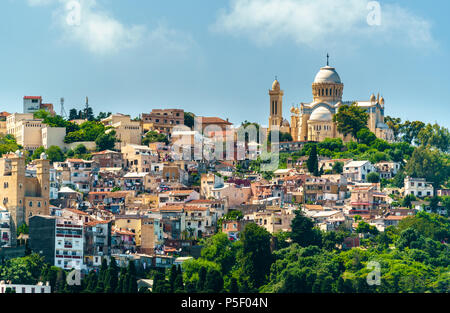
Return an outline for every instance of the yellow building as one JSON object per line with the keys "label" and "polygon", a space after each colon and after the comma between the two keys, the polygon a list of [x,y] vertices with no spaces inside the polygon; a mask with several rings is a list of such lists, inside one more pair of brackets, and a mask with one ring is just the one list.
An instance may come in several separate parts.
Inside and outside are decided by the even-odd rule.
{"label": "yellow building", "polygon": [[350,105],[354,103],[365,110],[369,116],[367,127],[379,138],[389,141],[393,141],[393,133],[384,122],[384,117],[385,101],[383,97],[376,97],[373,93],[367,101],[342,101],[344,85],[334,67],[329,66],[327,61],[327,66],[321,68],[317,74],[312,85],[313,102],[307,103],[300,103],[299,106],[291,108],[291,124],[282,118],[282,98],[284,93],[280,88],[280,83],[275,80],[269,93],[270,97],[270,116],[269,121],[270,129],[277,127],[283,132],[288,132],[292,135],[293,141],[322,141],[326,138],[341,138],[344,140],[351,140],[350,136],[345,137],[338,132],[336,124],[332,119],[342,105]]}
{"label": "yellow building", "polygon": [[49,176],[50,164],[43,153],[41,158],[33,161],[36,167],[36,173],[35,177],[29,177],[25,175],[25,158],[19,151],[15,154],[9,154],[0,159],[0,174],[1,206],[10,212],[11,216],[11,240],[13,247],[16,243],[16,235],[17,227],[24,223],[28,223],[28,219],[32,216],[37,215],[49,215],[49,192],[50,178]]}
{"label": "yellow building", "polygon": [[116,133],[116,138],[120,141],[116,143],[116,149],[120,150],[123,145],[131,144],[140,145],[142,140],[142,129],[141,122],[132,120],[131,119],[130,115],[118,114],[113,114],[101,121],[105,126],[113,127],[105,132],[107,133],[115,129]]}
{"label": "yellow building", "polygon": [[115,218],[114,224],[116,228],[125,229],[134,233],[135,235],[135,241],[139,252],[148,254],[152,254],[154,251],[156,246],[162,243],[162,225],[159,218],[154,217],[140,216],[120,216]]}

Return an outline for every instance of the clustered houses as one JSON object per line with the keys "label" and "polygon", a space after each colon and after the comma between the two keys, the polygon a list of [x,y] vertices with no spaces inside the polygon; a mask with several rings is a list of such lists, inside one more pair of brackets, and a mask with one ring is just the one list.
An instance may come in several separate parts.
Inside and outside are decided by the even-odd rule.
{"label": "clustered houses", "polygon": [[[71,158],[51,164],[44,153],[32,163],[26,164],[26,157],[19,151],[6,154],[0,159],[0,249],[17,247],[19,243],[17,229],[25,222],[29,227],[29,246],[32,251],[41,254],[50,264],[66,269],[78,268],[85,273],[100,266],[103,260],[114,256],[121,266],[132,260],[142,265],[168,267],[200,253],[199,240],[221,231],[227,234],[230,240],[239,240],[241,232],[247,223],[255,223],[272,233],[291,230],[291,223],[299,207],[324,231],[336,230],[342,225],[355,228],[355,215],[381,230],[402,220],[420,210],[429,210],[429,202],[421,200],[413,201],[410,209],[394,207],[394,199],[407,195],[423,198],[433,196],[435,192],[430,182],[420,178],[405,177],[404,188],[381,188],[380,183],[369,183],[369,173],[378,173],[381,179],[389,179],[395,176],[402,166],[398,163],[384,162],[374,164],[365,160],[319,158],[318,166],[322,175],[316,177],[306,169],[307,157],[287,158],[286,168],[273,170],[273,175],[264,175],[255,171],[239,171],[244,167],[248,168],[248,161],[238,161],[238,151],[233,151],[226,160],[181,158],[174,147],[177,143],[190,144],[186,150],[190,156],[198,152],[192,143],[210,144],[219,141],[217,136],[230,139],[233,149],[240,147],[236,140],[237,136],[227,120],[213,117],[201,117],[195,120],[203,123],[202,127],[192,130],[183,130],[184,110],[154,110],[149,114],[142,114],[140,121],[123,114],[114,114],[100,121],[110,130],[114,129],[119,140],[115,149],[95,152],[90,160]],[[33,120],[32,113],[5,115],[4,133],[15,134],[24,133],[23,127],[34,127],[50,141],[57,137],[53,130],[43,131],[42,121]],[[169,144],[158,142],[142,145],[143,130],[152,130],[169,135]],[[305,142],[282,142],[283,151],[299,151]],[[32,111],[41,106],[40,99],[26,99],[27,110]],[[25,135],[24,147],[32,151],[38,139]],[[231,211],[241,211],[239,218],[226,214]],[[438,194],[449,194],[449,190],[437,190]],[[348,241],[345,246],[357,245],[356,241]],[[243,144],[248,151],[252,144]],[[243,155],[248,157],[250,153],[246,150]]]}

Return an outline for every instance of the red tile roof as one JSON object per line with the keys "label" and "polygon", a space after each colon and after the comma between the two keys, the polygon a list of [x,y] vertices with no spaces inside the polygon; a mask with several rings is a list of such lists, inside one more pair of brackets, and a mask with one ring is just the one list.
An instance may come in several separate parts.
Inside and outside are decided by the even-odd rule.
{"label": "red tile roof", "polygon": [[69,208],[67,208],[65,209],[71,212],[79,215],[83,215],[87,216],[90,215],[85,212],[81,211],[77,209]]}
{"label": "red tile roof", "polygon": [[199,117],[201,123],[204,124],[224,124],[231,125],[233,124],[229,122],[218,117]]}
{"label": "red tile roof", "polygon": [[40,96],[24,96],[24,98],[22,99],[27,100],[38,99],[42,99],[42,97]]}
{"label": "red tile roof", "polygon": [[86,226],[95,226],[99,224],[107,224],[111,222],[109,221],[104,221],[94,220],[96,221],[91,221],[84,224]]}

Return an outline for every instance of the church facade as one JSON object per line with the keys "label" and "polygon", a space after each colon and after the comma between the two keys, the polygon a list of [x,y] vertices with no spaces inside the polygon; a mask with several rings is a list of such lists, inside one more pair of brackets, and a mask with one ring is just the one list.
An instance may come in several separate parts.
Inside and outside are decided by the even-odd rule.
{"label": "church facade", "polygon": [[332,119],[342,105],[350,105],[354,103],[361,108],[365,109],[369,116],[368,121],[368,128],[379,138],[389,141],[393,141],[393,132],[384,122],[384,115],[385,101],[383,97],[371,95],[368,101],[342,101],[344,85],[334,67],[329,66],[327,61],[327,66],[321,68],[317,74],[312,85],[313,101],[308,103],[302,103],[291,108],[291,122],[283,118],[282,109],[282,105],[284,93],[277,79],[273,82],[271,90],[269,90],[270,104],[269,131],[276,128],[281,132],[290,133],[294,141],[313,141],[318,142],[322,141],[326,138],[340,138],[347,142],[351,139],[350,135],[344,136],[338,132],[336,124]]}

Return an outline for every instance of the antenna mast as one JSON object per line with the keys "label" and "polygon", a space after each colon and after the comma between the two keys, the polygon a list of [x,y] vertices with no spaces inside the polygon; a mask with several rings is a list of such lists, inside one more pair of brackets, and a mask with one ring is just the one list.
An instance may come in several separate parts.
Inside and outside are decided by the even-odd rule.
{"label": "antenna mast", "polygon": [[62,98],[64,97],[60,98],[61,110],[60,114],[62,116],[60,117],[67,118],[67,116],[64,106],[64,98]]}

